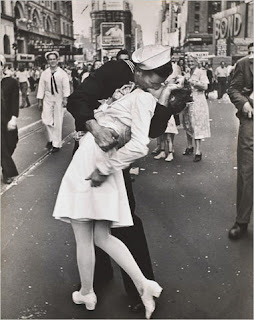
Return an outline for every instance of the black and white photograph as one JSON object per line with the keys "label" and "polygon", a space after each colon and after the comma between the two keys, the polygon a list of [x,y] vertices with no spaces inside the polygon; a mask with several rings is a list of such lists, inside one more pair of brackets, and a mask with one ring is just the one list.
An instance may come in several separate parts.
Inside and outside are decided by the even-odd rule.
{"label": "black and white photograph", "polygon": [[254,1],[172,0],[1,0],[0,60],[1,92],[1,296],[0,319],[253,319],[253,64],[254,54],[253,31]]}

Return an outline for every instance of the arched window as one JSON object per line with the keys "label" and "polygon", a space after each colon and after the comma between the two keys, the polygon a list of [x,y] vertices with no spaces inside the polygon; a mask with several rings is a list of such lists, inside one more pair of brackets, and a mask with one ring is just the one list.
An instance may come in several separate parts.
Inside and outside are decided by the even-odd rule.
{"label": "arched window", "polygon": [[14,13],[15,19],[20,19],[24,17],[24,14],[22,6],[19,2],[16,2],[14,9]]}
{"label": "arched window", "polygon": [[9,36],[5,35],[4,36],[3,40],[4,44],[4,54],[10,54],[10,43]]}
{"label": "arched window", "polygon": [[47,17],[46,24],[46,30],[52,32],[53,31],[53,27],[52,22],[50,18],[51,17]]}
{"label": "arched window", "polygon": [[47,17],[43,16],[43,28],[47,30],[46,27],[46,18]]}
{"label": "arched window", "polygon": [[37,10],[35,8],[32,15],[32,20],[33,24],[35,27],[39,27],[40,23],[39,15]]}

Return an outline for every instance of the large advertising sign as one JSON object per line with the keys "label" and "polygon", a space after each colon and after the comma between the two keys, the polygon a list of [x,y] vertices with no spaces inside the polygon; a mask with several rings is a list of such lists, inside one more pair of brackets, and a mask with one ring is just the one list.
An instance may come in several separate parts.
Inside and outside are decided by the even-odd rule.
{"label": "large advertising sign", "polygon": [[121,0],[122,1],[116,0],[108,0],[106,1],[107,9],[108,10],[124,10],[123,7],[123,1]]}
{"label": "large advertising sign", "polygon": [[225,39],[229,37],[234,38],[238,37],[239,38],[243,38],[244,36],[245,20],[246,12],[246,8],[245,4],[243,4],[221,12],[214,15],[215,31],[215,40],[221,39]]}
{"label": "large advertising sign", "polygon": [[102,46],[124,46],[124,24],[121,22],[114,22],[110,23],[104,22],[106,23],[101,23],[100,28],[101,26],[101,35],[102,39],[101,44],[102,42]]}

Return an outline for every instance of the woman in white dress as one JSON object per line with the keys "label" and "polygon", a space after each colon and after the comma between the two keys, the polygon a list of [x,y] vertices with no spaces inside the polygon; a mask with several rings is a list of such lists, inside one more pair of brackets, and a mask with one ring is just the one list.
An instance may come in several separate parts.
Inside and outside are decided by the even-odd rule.
{"label": "woman in white dress", "polygon": [[[63,178],[59,191],[53,215],[57,219],[71,223],[75,236],[77,247],[77,260],[81,283],[81,290],[73,292],[72,297],[75,304],[85,304],[88,310],[94,310],[97,302],[96,296],[93,289],[93,281],[95,260],[94,247],[96,245],[109,254],[132,279],[140,295],[146,310],[146,319],[150,318],[155,308],[155,303],[153,297],[159,297],[162,289],[157,282],[145,278],[128,249],[120,240],[111,235],[110,228],[115,227],[131,226],[133,224],[122,173],[122,169],[128,167],[132,162],[148,153],[148,137],[150,122],[156,106],[156,100],[152,94],[143,90],[159,89],[162,83],[172,71],[170,59],[170,49],[160,46],[148,46],[135,51],[132,57],[133,61],[137,63],[134,77],[136,85],[133,91],[122,97],[109,105],[104,105],[95,112],[95,118],[100,125],[112,128],[119,134],[118,147],[106,153],[102,151],[96,143],[92,134],[88,131],[80,141],[80,145],[73,158]],[[167,87],[164,93],[169,96],[170,91]]]}
{"label": "woman in white dress", "polygon": [[200,161],[202,159],[201,146],[201,139],[210,137],[209,109],[206,98],[204,93],[208,86],[209,82],[206,74],[206,70],[198,67],[198,62],[196,58],[190,55],[189,55],[187,59],[187,63],[189,68],[189,72],[186,72],[185,77],[189,82],[192,88],[192,92],[193,102],[189,103],[187,107],[183,110],[183,126],[186,131],[187,139],[187,147],[183,154],[184,155],[190,155],[194,153],[193,141],[194,139],[195,147],[195,156],[193,161],[196,162]]}

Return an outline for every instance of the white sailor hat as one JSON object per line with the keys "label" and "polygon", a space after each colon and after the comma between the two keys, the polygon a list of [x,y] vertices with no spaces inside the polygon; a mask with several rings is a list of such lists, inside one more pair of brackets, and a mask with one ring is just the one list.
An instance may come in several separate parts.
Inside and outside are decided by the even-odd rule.
{"label": "white sailor hat", "polygon": [[138,67],[143,70],[150,70],[155,69],[169,62],[171,58],[171,47],[168,47],[160,45],[147,45],[133,52],[132,57],[133,62],[138,64]]}
{"label": "white sailor hat", "polygon": [[49,55],[52,54],[54,54],[58,60],[59,56],[59,53],[56,51],[49,51],[51,52],[46,52],[45,55],[45,59],[47,60]]}

